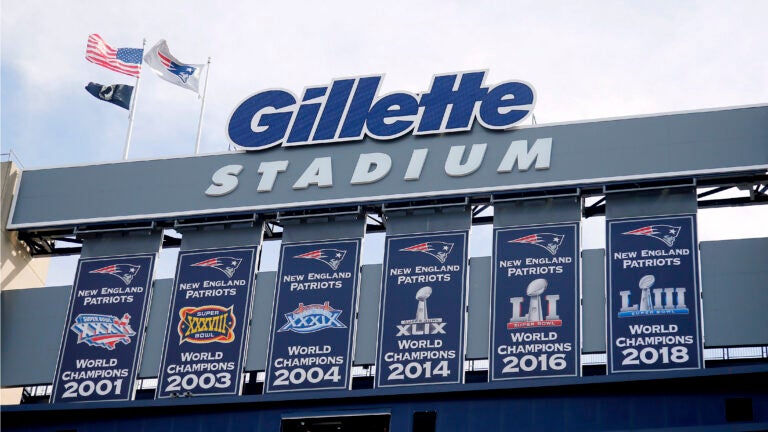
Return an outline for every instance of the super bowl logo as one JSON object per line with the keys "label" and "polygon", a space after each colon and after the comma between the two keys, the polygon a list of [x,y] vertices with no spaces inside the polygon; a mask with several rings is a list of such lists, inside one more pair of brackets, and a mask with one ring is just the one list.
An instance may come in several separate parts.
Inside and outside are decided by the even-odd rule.
{"label": "super bowl logo", "polygon": [[652,288],[656,281],[654,275],[645,275],[639,280],[638,285],[641,294],[639,304],[630,305],[631,290],[624,290],[619,292],[621,299],[621,307],[617,317],[623,318],[653,315],[685,315],[689,313],[689,309],[686,304],[685,296],[686,288],[680,287]]}
{"label": "super bowl logo", "polygon": [[126,313],[121,319],[111,315],[91,314],[80,314],[76,317],[75,323],[69,328],[78,335],[77,343],[85,343],[90,346],[94,346],[111,350],[115,350],[115,345],[119,342],[128,345],[131,341],[131,337],[136,335],[129,324],[131,316]]}
{"label": "super bowl logo", "polygon": [[529,298],[528,314],[522,315],[522,305],[524,301],[524,297],[512,297],[510,300],[513,315],[507,324],[507,329],[511,330],[523,328],[540,327],[558,327],[562,326],[562,321],[557,313],[557,304],[560,297],[558,294],[548,295],[544,297],[547,303],[547,315],[543,316],[542,306],[543,306],[541,297],[548,287],[549,283],[546,279],[538,278],[529,283],[526,290],[526,294]]}
{"label": "super bowl logo", "polygon": [[344,311],[332,308],[327,300],[323,305],[317,304],[313,304],[306,306],[301,302],[294,311],[284,314],[287,321],[277,332],[291,331],[297,333],[311,333],[330,328],[347,328],[344,324],[338,320],[339,315]]}
{"label": "super bowl logo", "polygon": [[430,286],[425,286],[416,291],[415,298],[418,302],[414,319],[401,320],[399,325],[397,325],[398,332],[396,337],[406,336],[440,334],[446,334],[445,327],[447,323],[443,322],[443,318],[430,318],[428,312],[427,303],[427,299],[432,295],[433,291]]}
{"label": "super bowl logo", "polygon": [[202,344],[215,342],[228,343],[234,340],[234,330],[236,323],[236,319],[233,312],[233,306],[226,308],[215,305],[207,305],[196,308],[194,307],[184,307],[179,312],[181,319],[178,326],[178,331],[180,338],[179,344],[186,342]]}

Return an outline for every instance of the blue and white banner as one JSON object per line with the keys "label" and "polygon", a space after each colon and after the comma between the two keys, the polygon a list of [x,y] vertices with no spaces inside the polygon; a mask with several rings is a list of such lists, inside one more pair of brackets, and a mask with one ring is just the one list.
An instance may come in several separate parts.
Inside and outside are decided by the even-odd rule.
{"label": "blue and white banner", "polygon": [[491,330],[490,381],[540,377],[579,376],[579,322],[579,240],[577,223],[556,225],[543,225],[514,228],[498,228],[494,230],[494,259]]}
{"label": "blue and white banner", "polygon": [[467,231],[387,236],[386,240],[378,340],[378,354],[376,366],[376,387],[455,383],[463,383],[463,370],[467,248]]}
{"label": "blue and white banner", "polygon": [[147,308],[149,302],[154,268],[155,254],[143,254],[96,258],[79,259],[71,296],[51,394],[51,402],[127,401],[132,399],[134,394],[134,383],[142,347]]}
{"label": "blue and white banner", "polygon": [[351,381],[350,364],[354,332],[359,266],[360,239],[350,239],[318,242],[285,243],[281,245],[281,253],[265,383],[265,392],[280,392],[306,390],[348,389]]}
{"label": "blue and white banner", "polygon": [[155,398],[209,395],[238,395],[241,390],[242,365],[251,309],[252,290],[255,273],[257,246],[179,251],[177,266],[156,393]]}
{"label": "blue and white banner", "polygon": [[695,215],[613,220],[607,221],[608,319],[608,373],[693,369],[703,367],[698,276],[698,252]]}

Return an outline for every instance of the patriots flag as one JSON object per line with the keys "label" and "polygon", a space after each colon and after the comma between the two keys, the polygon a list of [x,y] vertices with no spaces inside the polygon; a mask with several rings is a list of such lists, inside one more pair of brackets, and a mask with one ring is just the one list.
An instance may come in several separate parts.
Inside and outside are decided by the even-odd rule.
{"label": "patriots flag", "polygon": [[217,257],[209,259],[195,263],[190,266],[204,267],[209,267],[214,268],[226,274],[228,278],[232,278],[232,277],[242,261],[242,258],[226,257]]}
{"label": "patriots flag", "polygon": [[442,242],[438,241],[429,241],[401,249],[399,251],[416,252],[422,252],[437,258],[442,263],[444,264],[453,247],[453,243]]}
{"label": "patriots flag", "polygon": [[195,92],[199,94],[199,83],[202,72],[205,65],[199,64],[187,64],[180,61],[170,54],[167,42],[163,38],[144,55],[144,60],[159,77],[171,83]]}
{"label": "patriots flag", "polygon": [[549,233],[537,233],[509,241],[509,243],[518,243],[535,245],[543,248],[548,251],[552,256],[556,255],[558,249],[562,243],[564,235]]}
{"label": "patriots flag", "polygon": [[334,270],[337,270],[345,256],[346,252],[345,250],[331,249],[319,249],[295,256],[293,258],[311,259],[315,259],[323,262]]}
{"label": "patriots flag", "polygon": [[672,247],[680,231],[681,227],[677,227],[668,225],[652,225],[643,227],[623,233],[621,234],[629,235],[648,236],[664,242],[668,247]]}
{"label": "patriots flag", "polygon": [[136,275],[141,267],[142,266],[137,265],[127,264],[115,264],[93,270],[88,273],[105,274],[109,274],[119,278],[127,285],[131,283],[132,280]]}

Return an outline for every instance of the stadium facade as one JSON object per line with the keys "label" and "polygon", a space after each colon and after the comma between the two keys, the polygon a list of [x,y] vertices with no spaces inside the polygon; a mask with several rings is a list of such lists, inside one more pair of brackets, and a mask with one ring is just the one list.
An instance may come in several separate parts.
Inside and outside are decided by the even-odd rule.
{"label": "stadium facade", "polygon": [[[45,390],[25,393],[21,405],[3,406],[4,430],[187,430],[253,431],[664,430],[763,430],[768,428],[768,403],[764,383],[768,377],[767,238],[699,242],[696,215],[701,208],[765,204],[768,200],[768,105],[738,107],[551,125],[520,126],[535,102],[535,93],[522,81],[483,87],[481,75],[469,73],[437,76],[425,94],[395,93],[376,99],[377,77],[337,80],[325,87],[306,88],[302,101],[288,92],[261,92],[245,100],[231,115],[226,133],[241,150],[224,154],[22,170],[6,228],[33,257],[80,254],[73,285],[2,291],[2,386]],[[605,216],[605,249],[582,249],[583,219]],[[173,279],[155,279],[157,256],[162,248],[180,249]],[[360,264],[366,236],[382,233],[385,252],[381,264]],[[468,256],[470,229],[492,226],[488,256]],[[257,271],[265,242],[281,240],[277,271]],[[734,187],[743,197],[705,199]]]}

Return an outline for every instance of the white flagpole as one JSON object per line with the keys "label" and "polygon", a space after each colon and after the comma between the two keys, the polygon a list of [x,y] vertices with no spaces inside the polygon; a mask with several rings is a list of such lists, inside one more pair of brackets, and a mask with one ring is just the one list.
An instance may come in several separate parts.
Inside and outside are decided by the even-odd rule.
{"label": "white flagpole", "polygon": [[207,92],[208,79],[210,74],[211,57],[209,57],[207,63],[206,72],[206,76],[204,84],[204,91],[203,91],[201,107],[195,148],[195,154],[198,154],[199,152],[201,137],[202,127],[202,123],[205,105],[206,96]]}
{"label": "white flagpole", "polygon": [[[132,95],[129,112],[129,122],[125,145],[124,149],[123,160],[128,160],[128,155],[132,133],[134,119],[135,107],[137,102],[141,75],[141,69],[139,74],[136,78],[136,83],[135,88]],[[146,39],[143,39],[142,52],[142,60],[146,44]]]}

